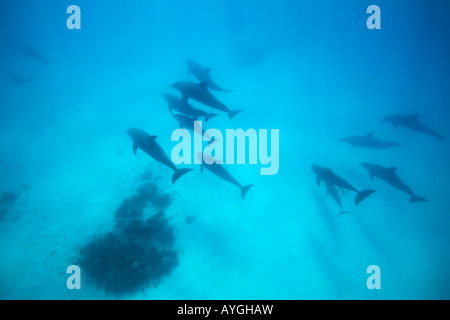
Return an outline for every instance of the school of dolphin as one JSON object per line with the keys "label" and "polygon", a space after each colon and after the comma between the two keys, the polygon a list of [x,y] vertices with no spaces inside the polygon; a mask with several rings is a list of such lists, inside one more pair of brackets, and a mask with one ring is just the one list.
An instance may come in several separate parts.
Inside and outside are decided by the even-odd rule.
{"label": "school of dolphin", "polygon": [[[210,68],[204,68],[199,64],[191,60],[186,60],[188,68],[188,77],[191,73],[200,82],[198,83],[183,81],[174,82],[170,87],[180,91],[181,97],[166,93],[162,93],[163,98],[167,102],[170,113],[179,124],[180,128],[185,128],[196,133],[194,121],[201,117],[207,122],[218,114],[208,112],[194,107],[189,103],[189,99],[194,100],[206,106],[226,113],[230,119],[237,115],[242,110],[231,110],[214,96],[210,90],[225,92],[229,92],[218,85],[212,78],[210,74]],[[152,158],[173,170],[172,183],[175,183],[179,178],[194,169],[182,168],[177,168],[161,147],[156,141],[157,136],[151,135],[140,129],[134,128],[126,130],[132,140],[133,153],[136,155],[137,150],[140,149]],[[210,159],[205,159],[206,154],[197,154],[197,156],[202,163],[200,169],[202,173],[204,167],[217,176],[241,189],[241,198],[244,199],[248,191],[253,185],[249,185],[243,186],[228,172],[222,164],[218,164]],[[209,161],[202,161],[202,158]],[[174,110],[179,113],[174,114]]]}
{"label": "school of dolphin", "polygon": [[[203,118],[205,122],[218,115],[194,107],[189,103],[189,99],[194,100],[206,106],[226,113],[230,119],[243,111],[230,109],[213,95],[210,90],[224,92],[230,92],[217,84],[212,78],[210,74],[211,69],[202,67],[199,63],[190,60],[186,60],[188,68],[188,77],[191,73],[200,82],[176,81],[170,87],[180,91],[181,97],[166,93],[161,94],[168,105],[170,113],[180,126],[196,133],[195,122],[198,118]],[[332,169],[313,164],[312,170],[316,176],[316,182],[319,187],[323,180],[328,195],[330,195],[340,208],[338,215],[350,212],[344,210],[341,200],[342,196],[348,191],[356,192],[355,202],[356,206],[376,191],[371,189],[359,190],[346,180],[335,173]],[[182,175],[194,170],[185,168],[177,168],[156,141],[157,136],[151,135],[140,129],[131,128],[127,131],[133,142],[133,152],[136,156],[137,149],[140,149],[157,161],[173,170],[172,183],[176,182]],[[397,174],[397,167],[384,167],[377,164],[366,162],[359,164],[368,171],[371,180],[376,177],[397,189],[406,193],[410,196],[410,203],[428,201],[422,197],[417,195]],[[395,129],[403,127],[431,136],[443,141],[444,137],[428,127],[419,120],[419,115],[392,115],[382,118],[381,122],[391,122]],[[344,137],[341,141],[349,144],[354,148],[358,147],[376,149],[386,149],[402,145],[396,142],[384,141],[377,138],[371,132],[365,135]],[[222,164],[218,164],[210,160],[205,163],[205,154],[197,154],[198,159],[202,162],[200,169],[202,173],[204,167],[220,178],[240,188],[242,200],[253,184],[242,186],[225,168]]]}
{"label": "school of dolphin", "polygon": [[[318,187],[322,181],[324,181],[328,196],[330,194],[341,210],[338,215],[350,212],[344,210],[342,205],[341,198],[346,191],[351,191],[356,192],[355,204],[356,206],[363,200],[376,191],[373,189],[358,191],[355,187],[332,171],[332,169],[323,167],[313,164],[312,170],[315,174]],[[360,164],[364,168],[369,172],[370,181],[376,177],[397,189],[404,192],[410,196],[410,203],[428,201],[428,200],[415,194],[413,190],[398,176],[396,167],[384,167],[378,164],[365,162]],[[383,118],[381,122],[391,122],[395,129],[402,127],[431,136],[443,141],[445,138],[433,130],[428,127],[419,120],[419,115],[393,115]],[[380,140],[374,137],[372,132],[362,136],[354,136],[346,137],[340,140],[349,144],[354,148],[357,147],[377,149],[385,149],[402,145],[394,142]],[[340,195],[338,189],[342,192]]]}
{"label": "school of dolphin", "polygon": [[[181,97],[166,93],[161,94],[168,105],[170,113],[180,126],[196,133],[194,120],[202,118],[207,122],[218,114],[205,111],[194,107],[189,103],[189,99],[196,101],[210,108],[225,112],[231,120],[242,110],[232,110],[214,96],[210,90],[221,92],[231,92],[224,89],[213,80],[210,74],[211,68],[205,68],[191,60],[185,60],[188,67],[188,77],[191,73],[199,82],[175,81],[170,87],[180,92]],[[348,190],[356,193],[355,202],[356,206],[376,191],[369,189],[360,191],[344,179],[332,171],[332,169],[313,164],[312,170],[316,176],[316,180],[319,187],[323,180],[328,196],[330,194],[341,210],[338,214],[349,213],[343,209],[341,198]],[[126,131],[132,139],[133,152],[136,156],[138,148],[157,161],[173,170],[172,183],[176,182],[182,175],[194,170],[187,168],[177,168],[161,147],[156,141],[157,137],[137,128],[131,128]],[[370,181],[376,177],[410,196],[410,203],[428,201],[424,198],[419,196],[398,176],[396,167],[385,167],[372,163],[366,162],[359,164],[369,172]],[[396,130],[402,127],[436,138],[442,142],[445,138],[421,122],[417,113],[413,115],[391,115],[384,118],[380,122],[390,122]],[[376,149],[386,149],[401,146],[398,142],[384,141],[377,138],[371,132],[365,135],[344,137],[340,141],[350,144],[354,148],[358,147]],[[212,161],[206,161],[213,164],[208,165],[204,160],[200,169],[203,173],[203,167],[222,179],[240,188],[242,200],[253,185],[242,186],[225,168],[222,164],[218,164]],[[28,46],[18,46],[17,50],[22,53],[25,57],[33,59],[47,65],[51,63],[32,47]],[[25,77],[9,72],[10,78],[18,85],[34,80],[32,76]],[[205,159],[206,154],[197,154],[199,160]],[[203,128],[201,134],[205,134]]]}

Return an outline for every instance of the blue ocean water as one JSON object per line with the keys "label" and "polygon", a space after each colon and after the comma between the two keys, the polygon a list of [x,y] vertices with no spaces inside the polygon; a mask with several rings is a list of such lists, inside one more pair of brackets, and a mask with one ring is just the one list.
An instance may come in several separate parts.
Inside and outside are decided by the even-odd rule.
{"label": "blue ocean water", "polygon": [[[449,299],[450,235],[449,197],[450,157],[448,141],[379,121],[390,114],[420,115],[420,120],[441,135],[449,138],[450,58],[448,1],[369,1],[289,0],[273,1],[235,0],[105,1],[17,1],[0,2],[0,251],[0,299]],[[220,114],[206,123],[204,128],[231,129],[279,129],[279,172],[270,176],[260,175],[260,165],[224,165],[241,185],[254,184],[243,201],[238,188],[207,171],[201,174],[199,165],[179,165],[194,170],[171,184],[172,171],[139,150],[135,157],[127,128],[140,128],[156,138],[167,155],[175,145],[170,136],[178,127],[160,93],[180,94],[169,86],[176,81],[198,81],[188,73],[186,58],[210,68],[213,79],[229,92],[210,91],[231,109],[243,110],[231,121],[226,114],[193,101],[195,107]],[[139,193],[144,183],[158,196],[168,194],[171,200],[167,206],[155,198],[132,211],[147,218],[162,209],[167,220],[163,227],[175,236],[167,247],[177,253],[177,262],[153,285],[142,279],[142,285],[117,295],[111,292],[81,265],[81,290],[68,290],[66,267],[79,263],[87,245],[108,235],[122,237],[117,217],[118,208]],[[352,213],[336,216],[341,210],[311,170],[313,163],[329,168],[357,188],[377,191],[355,207],[354,192],[346,192],[341,199],[344,209]],[[141,257],[120,255],[106,244],[106,249],[93,252],[97,270],[116,270],[110,279],[127,278],[127,268],[141,268]],[[409,195],[376,178],[371,181],[363,161],[396,168],[398,176],[418,195],[429,201],[409,204]],[[348,136],[366,135],[371,132],[379,139],[398,142],[401,146],[384,149],[353,148],[339,139]],[[68,30],[66,7],[75,4],[81,9],[81,30]],[[381,29],[368,30],[366,7],[374,4],[381,8]],[[368,266],[377,264],[381,271],[381,289],[367,289]],[[105,263],[105,250],[113,253]]]}

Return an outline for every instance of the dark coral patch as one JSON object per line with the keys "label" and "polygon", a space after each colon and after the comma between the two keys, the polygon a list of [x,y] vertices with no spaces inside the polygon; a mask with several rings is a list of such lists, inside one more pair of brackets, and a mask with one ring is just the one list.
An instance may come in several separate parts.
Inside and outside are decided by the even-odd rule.
{"label": "dark coral patch", "polygon": [[[168,275],[178,264],[178,254],[174,248],[176,238],[173,229],[164,213],[164,209],[170,205],[171,199],[170,195],[160,192],[154,181],[141,184],[136,190],[136,194],[124,200],[115,212],[113,232],[96,237],[83,246],[79,252],[80,256],[79,265],[98,286],[107,292],[115,294],[122,294],[131,293],[149,287],[156,287],[164,276]],[[146,216],[150,210],[150,216]]]}

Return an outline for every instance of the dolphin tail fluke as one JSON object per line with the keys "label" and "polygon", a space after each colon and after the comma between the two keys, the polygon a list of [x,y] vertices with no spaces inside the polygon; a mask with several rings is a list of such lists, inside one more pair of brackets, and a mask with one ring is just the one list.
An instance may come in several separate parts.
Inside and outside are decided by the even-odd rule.
{"label": "dolphin tail fluke", "polygon": [[252,184],[250,185],[248,185],[241,188],[241,196],[244,201],[244,199],[246,194],[249,190],[249,189],[255,185]]}
{"label": "dolphin tail fluke", "polygon": [[228,115],[230,119],[234,119],[232,118],[237,115],[239,113],[243,111],[241,110],[236,110],[228,112]]}
{"label": "dolphin tail fluke", "polygon": [[358,192],[358,193],[355,199],[355,205],[358,206],[358,204],[369,196],[376,191],[374,190],[365,190]]}
{"label": "dolphin tail fluke", "polygon": [[428,200],[422,197],[414,195],[414,197],[413,195],[410,199],[410,203],[419,202],[428,202]]}
{"label": "dolphin tail fluke", "polygon": [[218,116],[217,114],[213,113],[208,113],[204,116],[205,120],[205,124],[206,123],[212,118]]}
{"label": "dolphin tail fluke", "polygon": [[176,169],[172,177],[172,182],[173,184],[182,176],[187,173],[191,171],[193,171],[193,169],[187,168],[183,168],[181,169]]}

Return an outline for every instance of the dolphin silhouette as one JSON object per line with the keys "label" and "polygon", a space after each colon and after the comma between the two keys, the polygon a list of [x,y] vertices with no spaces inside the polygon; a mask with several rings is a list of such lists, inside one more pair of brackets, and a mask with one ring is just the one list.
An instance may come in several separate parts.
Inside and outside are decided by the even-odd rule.
{"label": "dolphin silhouette", "polygon": [[156,141],[156,136],[149,134],[139,129],[133,128],[129,128],[127,132],[133,141],[133,153],[136,155],[138,147],[140,149],[157,161],[174,170],[174,173],[172,177],[172,183],[174,183],[183,175],[194,170],[189,168],[177,169],[173,163],[165,153],[158,143]]}
{"label": "dolphin silhouette", "polygon": [[229,90],[226,90],[222,88],[213,81],[210,74],[211,68],[205,68],[203,67],[199,64],[198,63],[188,59],[186,62],[188,66],[189,70],[188,71],[188,77],[191,73],[201,82],[206,82],[208,83],[207,87],[212,90],[220,91],[225,92],[229,92]]}
{"label": "dolphin silhouette", "polygon": [[337,214],[339,215],[347,213],[351,213],[350,212],[344,211],[341,201],[341,196],[339,196],[337,189],[334,185],[328,182],[325,182],[325,183],[327,190],[327,195],[331,195],[332,197],[338,205],[340,207],[341,211],[341,212]]}
{"label": "dolphin silhouette", "polygon": [[416,131],[435,137],[442,141],[446,138],[438,134],[433,130],[424,125],[419,119],[420,115],[416,114],[408,116],[402,115],[393,115],[385,117],[380,121],[385,122],[391,122],[396,130],[400,126],[402,126],[410,129]]}
{"label": "dolphin silhouette", "polygon": [[312,169],[316,176],[316,181],[319,187],[322,180],[325,181],[326,184],[334,186],[339,188],[343,191],[347,190],[356,192],[357,194],[355,198],[355,204],[356,206],[362,201],[376,191],[374,190],[365,190],[359,191],[348,182],[336,174],[329,168],[322,167],[315,164],[313,164]]}
{"label": "dolphin silhouette", "polygon": [[180,128],[185,128],[195,133],[195,132],[200,133],[200,128],[201,130],[201,135],[205,137],[207,139],[211,141],[211,137],[207,134],[203,128],[201,128],[195,124],[196,118],[191,118],[184,115],[178,114],[173,115],[173,117],[178,121]]}
{"label": "dolphin silhouette", "polygon": [[351,136],[343,138],[340,141],[349,143],[352,147],[360,147],[378,149],[383,149],[402,145],[395,142],[383,141],[373,137],[373,133],[372,132],[362,136]]}
{"label": "dolphin silhouette", "polygon": [[31,81],[35,79],[34,78],[30,76],[28,77],[19,76],[12,73],[9,73],[10,78],[18,85],[26,83]]}
{"label": "dolphin silhouette", "polygon": [[162,95],[168,104],[170,113],[173,115],[173,109],[187,116],[195,117],[196,118],[200,117],[204,117],[205,121],[206,122],[213,117],[218,115],[214,113],[207,113],[206,111],[195,108],[187,102],[173,95],[165,93],[162,93]]}
{"label": "dolphin silhouette", "polygon": [[197,101],[207,106],[226,112],[231,120],[237,113],[243,112],[240,110],[236,110],[232,111],[225,105],[216,98],[207,88],[209,82],[204,82],[197,84],[191,82],[183,81],[172,83],[171,87],[175,88],[181,92],[183,101],[187,101],[189,98]]}
{"label": "dolphin silhouette", "polygon": [[[241,198],[244,199],[246,194],[250,188],[254,186],[253,184],[243,186],[234,178],[231,175],[224,167],[224,166],[215,162],[213,158],[206,154],[199,153],[196,154],[198,158],[202,163],[200,169],[202,174],[204,167],[217,176],[230,183],[237,186],[241,189]],[[204,163],[203,158],[205,161]]]}
{"label": "dolphin silhouette", "polygon": [[410,195],[410,203],[424,201],[429,201],[424,198],[417,196],[410,187],[409,187],[397,176],[396,172],[397,168],[393,167],[388,168],[375,164],[366,162],[359,164],[369,171],[369,175],[371,180],[373,180],[373,177],[377,177],[382,180],[394,187]]}
{"label": "dolphin silhouette", "polygon": [[24,56],[27,57],[34,59],[43,63],[45,64],[43,65],[48,65],[52,62],[49,61],[40,54],[31,46],[18,46],[18,50],[21,51]]}

